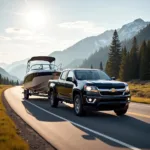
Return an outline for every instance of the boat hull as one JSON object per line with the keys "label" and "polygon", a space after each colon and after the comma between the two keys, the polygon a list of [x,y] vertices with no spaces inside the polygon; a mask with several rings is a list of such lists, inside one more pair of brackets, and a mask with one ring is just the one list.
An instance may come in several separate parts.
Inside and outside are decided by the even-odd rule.
{"label": "boat hull", "polygon": [[58,79],[60,74],[60,72],[40,72],[36,73],[33,73],[27,74],[24,80],[24,89],[26,89],[31,90],[29,91],[36,93],[34,92],[43,93],[47,93],[48,89],[48,82],[51,78],[51,80],[54,79]]}

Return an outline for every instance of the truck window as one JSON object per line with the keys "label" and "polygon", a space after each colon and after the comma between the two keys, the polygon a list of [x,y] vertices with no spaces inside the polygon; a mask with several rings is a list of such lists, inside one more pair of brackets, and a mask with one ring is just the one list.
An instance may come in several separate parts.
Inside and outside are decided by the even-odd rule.
{"label": "truck window", "polygon": [[105,73],[99,70],[76,70],[75,73],[76,78],[79,80],[110,80],[110,77]]}
{"label": "truck window", "polygon": [[67,75],[68,71],[64,71],[61,76],[60,78],[61,80],[65,80]]}
{"label": "truck window", "polygon": [[74,78],[74,74],[73,71],[69,71],[68,76],[69,77],[70,77]]}

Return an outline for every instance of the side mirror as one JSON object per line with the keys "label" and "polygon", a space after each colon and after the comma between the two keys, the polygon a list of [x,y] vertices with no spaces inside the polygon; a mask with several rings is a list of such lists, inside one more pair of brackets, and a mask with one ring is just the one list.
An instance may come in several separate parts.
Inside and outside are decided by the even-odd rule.
{"label": "side mirror", "polygon": [[73,78],[71,77],[67,77],[66,81],[68,81],[73,82]]}
{"label": "side mirror", "polygon": [[116,78],[115,77],[111,77],[112,80],[116,80]]}

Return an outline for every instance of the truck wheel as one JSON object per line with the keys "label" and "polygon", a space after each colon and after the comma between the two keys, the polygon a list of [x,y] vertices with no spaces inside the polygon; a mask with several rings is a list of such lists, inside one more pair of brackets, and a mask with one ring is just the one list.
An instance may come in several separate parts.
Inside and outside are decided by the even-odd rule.
{"label": "truck wheel", "polygon": [[51,107],[55,107],[55,109],[58,105],[58,101],[59,102],[55,95],[54,91],[51,91],[48,97],[49,99],[49,100]]}
{"label": "truck wheel", "polygon": [[127,110],[128,110],[128,106],[125,106],[125,108],[114,110],[114,112],[115,112],[117,116],[121,116],[125,114],[126,114]]}
{"label": "truck wheel", "polygon": [[29,90],[27,89],[25,90],[24,91],[24,99],[29,99]]}
{"label": "truck wheel", "polygon": [[75,94],[74,101],[74,110],[76,115],[78,116],[82,116],[84,113],[84,111],[82,103],[82,99],[80,95],[78,93],[76,96]]}

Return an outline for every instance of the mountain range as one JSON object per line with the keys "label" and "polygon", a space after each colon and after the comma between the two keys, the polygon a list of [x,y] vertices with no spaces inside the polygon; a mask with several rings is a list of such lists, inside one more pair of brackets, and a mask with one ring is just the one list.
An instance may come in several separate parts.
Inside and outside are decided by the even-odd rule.
{"label": "mountain range", "polygon": [[[101,48],[109,45],[112,39],[112,37],[114,30],[108,30],[103,33],[99,35],[95,36],[88,37],[78,42],[72,46],[62,51],[56,51],[50,54],[49,56],[52,56],[56,58],[57,62],[57,64],[62,63],[63,67],[65,68],[69,66],[77,59],[86,59],[92,54],[96,51],[97,51]],[[140,30],[146,27],[150,22],[145,21],[141,19],[136,19],[134,21],[124,25],[119,29],[117,29],[119,37],[119,38],[121,41],[133,38],[136,34],[138,34]],[[76,64],[75,65],[76,67]]]}
{"label": "mountain range", "polygon": [[0,73],[2,76],[3,77],[8,78],[10,80],[17,81],[18,79],[18,81],[20,80],[16,77],[11,75],[2,68],[0,66]]}
{"label": "mountain range", "polygon": [[[108,52],[107,50],[110,43],[112,39],[112,37],[114,30],[108,30],[103,33],[96,36],[86,37],[88,38],[83,39],[71,46],[61,51],[55,51],[48,56],[52,56],[56,58],[56,64],[62,64],[63,68],[76,67],[83,65],[85,61],[97,52],[101,51],[101,53],[100,55],[104,62],[107,60],[107,56]],[[146,27],[150,22],[145,21],[141,19],[137,19],[132,22],[126,24],[121,27],[122,28],[117,29],[119,37],[120,40],[125,43],[125,41],[127,41],[132,38],[139,33],[142,29]],[[2,67],[6,70],[6,71],[12,75],[14,75],[20,79],[21,80],[23,80],[25,74],[26,68],[27,59],[24,60],[18,61],[8,65]]]}

